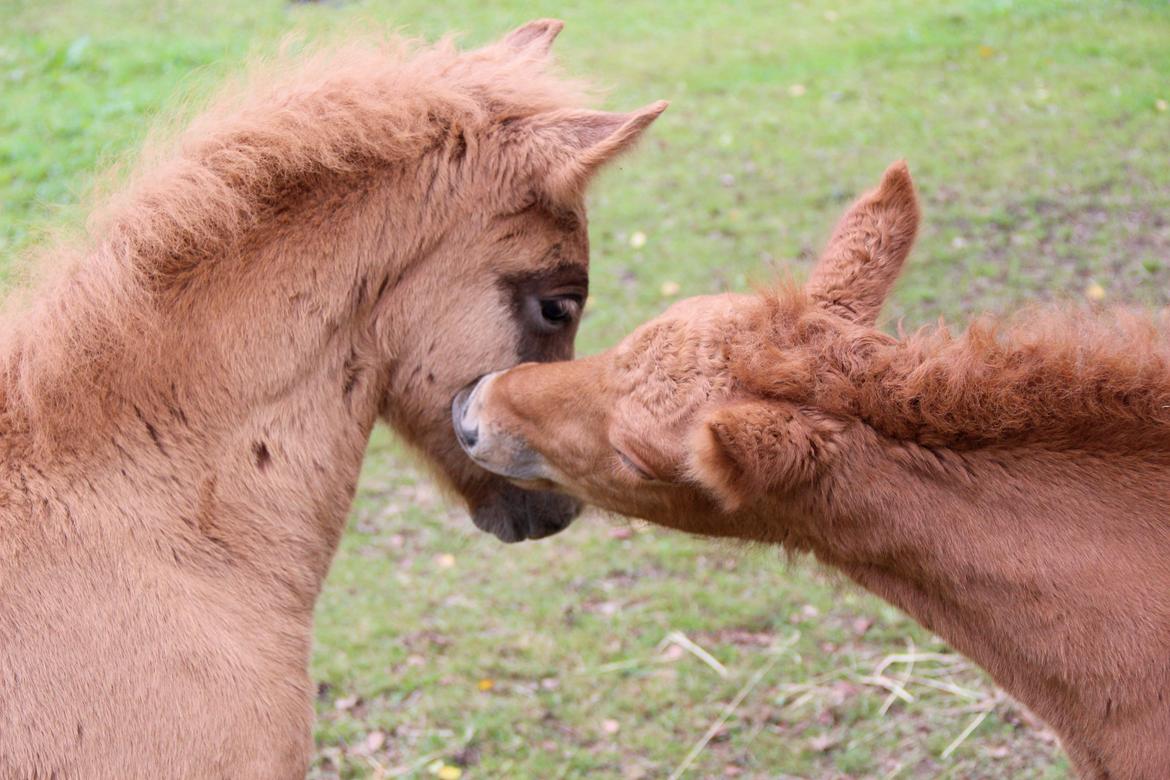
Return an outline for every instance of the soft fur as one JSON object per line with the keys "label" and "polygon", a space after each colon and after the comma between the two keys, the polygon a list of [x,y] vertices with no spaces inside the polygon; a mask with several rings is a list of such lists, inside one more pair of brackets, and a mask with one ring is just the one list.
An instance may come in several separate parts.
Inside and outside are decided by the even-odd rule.
{"label": "soft fur", "polygon": [[877,312],[912,245],[919,217],[914,189],[904,164],[889,168],[879,188],[857,202],[843,218],[807,284],[757,296],[729,295],[683,300],[605,354],[563,364],[518,367],[481,383],[474,394],[478,442],[469,453],[486,467],[508,466],[491,456],[504,442],[541,480],[603,507],[689,532],[779,544],[793,551],[807,551],[903,609],[989,671],[998,683],[1053,725],[1082,778],[1150,780],[1170,776],[1170,354],[1162,319],[1120,309],[1100,313],[1077,308],[1033,310],[1005,320],[982,317],[959,336],[942,326],[895,339],[874,328]]}
{"label": "soft fur", "polygon": [[447,412],[454,393],[478,376],[522,361],[571,357],[576,316],[552,326],[532,319],[542,297],[586,292],[588,248],[582,189],[590,172],[628,146],[665,104],[626,115],[576,108],[582,90],[556,76],[547,52],[562,24],[547,19],[524,26],[498,43],[469,53],[397,40],[365,41],[273,62],[222,95],[175,140],[146,155],[124,189],[96,207],[87,239],[50,246],[40,253],[57,261],[41,282],[10,307],[0,339],[0,778],[289,778],[303,776],[312,750],[313,689],[308,676],[313,606],[343,528],[371,427],[379,416],[389,420],[476,512],[514,535],[546,533],[568,522],[574,502],[558,496],[536,499],[470,463],[455,443]]}

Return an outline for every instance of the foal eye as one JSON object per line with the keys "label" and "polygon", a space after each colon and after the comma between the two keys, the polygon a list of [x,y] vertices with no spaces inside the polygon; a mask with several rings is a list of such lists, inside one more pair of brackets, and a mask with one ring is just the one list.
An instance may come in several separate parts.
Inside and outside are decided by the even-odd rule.
{"label": "foal eye", "polygon": [[639,478],[646,481],[657,481],[654,475],[624,452],[620,450],[614,449],[620,463]]}
{"label": "foal eye", "polygon": [[566,323],[574,319],[580,308],[580,301],[570,297],[547,298],[540,301],[540,312],[543,319],[548,323],[558,325]]}

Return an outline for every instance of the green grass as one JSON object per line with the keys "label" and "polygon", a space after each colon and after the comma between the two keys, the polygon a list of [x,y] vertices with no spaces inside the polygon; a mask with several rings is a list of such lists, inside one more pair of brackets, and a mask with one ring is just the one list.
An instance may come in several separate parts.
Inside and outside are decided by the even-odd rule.
{"label": "green grass", "polygon": [[[746,287],[806,267],[839,211],[895,158],[908,158],[923,196],[926,227],[888,315],[912,325],[1103,287],[1106,300],[1166,304],[1170,287],[1170,116],[1170,11],[1163,2],[970,0],[816,3],[494,2],[428,0],[330,5],[204,0],[184,3],[81,0],[51,4],[0,2],[0,257],[14,257],[48,227],[80,218],[75,205],[96,172],[134,147],[176,91],[198,91],[291,29],[322,32],[363,18],[432,36],[457,28],[481,43],[534,16],[555,15],[569,23],[556,47],[570,70],[611,86],[610,107],[629,108],[663,97],[674,101],[640,150],[602,178],[592,195],[593,290],[579,344],[583,352],[602,348],[680,295]],[[788,563],[776,551],[740,549],[590,516],[548,542],[504,548],[442,503],[384,431],[374,440],[353,519],[319,606],[314,673],[320,682],[317,777],[434,776],[440,766],[462,767],[464,777],[666,777],[712,727],[688,777],[842,777],[1061,778],[1069,771],[1050,735],[941,643],[886,605],[806,563]],[[911,648],[924,656],[885,670],[912,698],[892,701],[873,677],[882,660]],[[678,631],[719,660],[724,673],[665,639]],[[947,749],[983,711],[990,713],[952,752]]]}

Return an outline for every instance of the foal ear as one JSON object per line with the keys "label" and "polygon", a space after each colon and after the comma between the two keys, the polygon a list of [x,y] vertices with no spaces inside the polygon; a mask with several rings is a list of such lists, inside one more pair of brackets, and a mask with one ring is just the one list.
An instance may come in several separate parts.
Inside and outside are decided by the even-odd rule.
{"label": "foal ear", "polygon": [[723,406],[710,413],[691,438],[690,476],[718,499],[725,512],[732,512],[765,495],[810,484],[834,453],[834,435],[842,430],[840,424],[828,418],[818,418],[787,402],[742,401]]}
{"label": "foal ear", "polygon": [[538,19],[527,23],[509,33],[502,41],[503,45],[519,53],[528,53],[540,55],[544,55],[549,52],[554,41],[564,26],[564,22],[556,19]]}
{"label": "foal ear", "polygon": [[576,109],[560,110],[541,115],[538,120],[543,130],[551,132],[558,147],[553,170],[549,172],[546,184],[552,194],[579,192],[600,167],[633,146],[645,130],[670,104],[666,101],[658,101],[632,112],[622,113]]}
{"label": "foal ear", "polygon": [[917,232],[920,215],[915,189],[905,162],[899,161],[888,167],[878,188],[859,199],[840,220],[806,285],[806,290],[812,299],[831,311],[853,321],[872,325],[911,248]]}

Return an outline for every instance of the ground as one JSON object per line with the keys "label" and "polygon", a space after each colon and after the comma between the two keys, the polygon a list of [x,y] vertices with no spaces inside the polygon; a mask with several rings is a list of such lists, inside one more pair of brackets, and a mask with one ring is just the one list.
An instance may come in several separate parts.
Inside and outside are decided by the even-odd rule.
{"label": "ground", "polygon": [[[497,2],[409,0],[344,4],[278,2],[78,0],[63,5],[0,0],[0,257],[14,258],[55,225],[80,218],[76,204],[97,172],[136,146],[159,108],[173,104],[176,91],[199,91],[293,29],[311,36],[358,20],[427,35],[462,29],[469,43],[484,42],[534,16],[558,16],[569,24],[556,46],[570,72],[590,75],[609,88],[607,105],[620,110],[665,97],[673,102],[640,150],[605,175],[592,194],[593,290],[578,345],[583,353],[602,348],[679,296],[760,285],[805,269],[841,209],[894,159],[907,158],[924,198],[925,228],[886,320],[909,327],[1059,296],[1164,305],[1170,291],[1170,9],[1162,2],[995,0],[798,2]],[[373,441],[353,518],[319,606],[313,674],[320,682],[315,777],[557,778],[561,777],[1062,778],[1070,771],[1051,735],[946,646],[894,610],[824,571],[771,551],[716,544],[593,515],[549,541],[506,547],[474,530],[464,514],[445,502],[384,430]]]}

